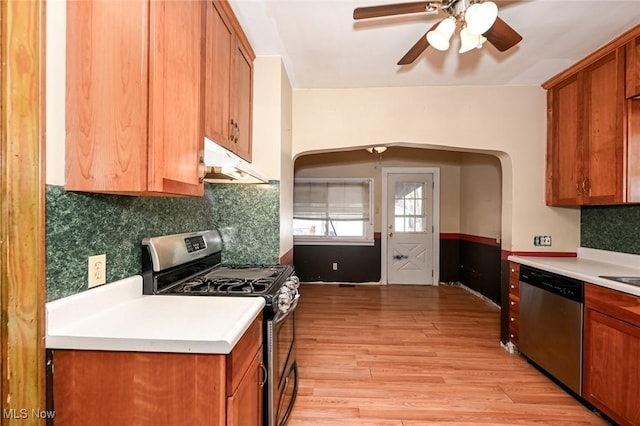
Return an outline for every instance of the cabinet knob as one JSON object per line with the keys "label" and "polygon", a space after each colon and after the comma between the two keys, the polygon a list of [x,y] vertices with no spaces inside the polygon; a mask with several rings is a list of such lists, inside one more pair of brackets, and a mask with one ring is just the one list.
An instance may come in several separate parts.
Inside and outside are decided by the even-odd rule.
{"label": "cabinet knob", "polygon": [[510,287],[512,289],[516,288],[515,287],[515,285],[511,284]]}
{"label": "cabinet knob", "polygon": [[510,321],[513,322],[515,321],[515,318],[514,317],[510,317]]}
{"label": "cabinet knob", "polygon": [[515,302],[511,301],[510,303],[512,306],[515,305]]}

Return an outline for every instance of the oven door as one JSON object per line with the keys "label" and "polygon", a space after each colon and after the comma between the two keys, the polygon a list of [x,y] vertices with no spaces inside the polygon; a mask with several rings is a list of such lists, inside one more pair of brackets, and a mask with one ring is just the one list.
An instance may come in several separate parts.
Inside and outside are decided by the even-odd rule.
{"label": "oven door", "polygon": [[293,408],[297,392],[298,384],[295,344],[295,308],[298,302],[297,298],[287,313],[280,312],[271,320],[267,322],[268,332],[268,345],[267,349],[269,370],[268,374],[269,380],[266,411],[268,416],[268,426],[281,426],[286,423]]}

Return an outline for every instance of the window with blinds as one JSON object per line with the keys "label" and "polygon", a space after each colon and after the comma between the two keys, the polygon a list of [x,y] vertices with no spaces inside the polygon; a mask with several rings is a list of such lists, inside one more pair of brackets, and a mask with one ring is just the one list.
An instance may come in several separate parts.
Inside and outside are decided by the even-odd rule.
{"label": "window with blinds", "polygon": [[296,243],[311,243],[328,242],[341,243],[345,242],[354,243],[373,243],[373,236],[372,195],[373,183],[372,179],[296,179],[294,186],[294,239]]}

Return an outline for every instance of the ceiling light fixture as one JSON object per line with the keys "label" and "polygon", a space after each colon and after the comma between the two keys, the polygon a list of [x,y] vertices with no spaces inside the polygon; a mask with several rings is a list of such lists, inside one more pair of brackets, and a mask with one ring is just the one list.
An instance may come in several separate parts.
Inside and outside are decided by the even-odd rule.
{"label": "ceiling light fixture", "polygon": [[365,149],[370,153],[373,153],[380,154],[386,151],[387,149],[387,147],[383,146],[373,146],[375,147],[370,147]]}
{"label": "ceiling light fixture", "polygon": [[448,50],[450,46],[450,40],[459,22],[461,23],[460,40],[461,40],[459,53],[464,53],[476,48],[481,48],[483,44],[487,39],[483,36],[493,25],[497,19],[498,9],[496,4],[491,1],[481,2],[472,2],[464,0],[452,3],[451,9],[447,9],[451,16],[445,19],[434,29],[428,32],[426,36],[428,43],[436,49],[443,51]]}

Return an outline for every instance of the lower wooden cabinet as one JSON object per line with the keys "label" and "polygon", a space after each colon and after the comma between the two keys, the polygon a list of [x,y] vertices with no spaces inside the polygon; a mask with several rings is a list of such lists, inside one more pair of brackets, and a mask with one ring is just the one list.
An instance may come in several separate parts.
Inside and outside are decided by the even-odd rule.
{"label": "lower wooden cabinet", "polygon": [[52,386],[53,409],[56,413],[55,424],[68,426],[105,425],[170,426],[180,425],[243,426],[260,426],[262,422],[262,326],[260,317],[252,325],[229,355],[207,354],[110,351],[75,350],[52,350],[53,365]]}
{"label": "lower wooden cabinet", "polygon": [[640,297],[588,284],[585,289],[583,376],[583,396],[598,409],[621,425],[640,425]]}
{"label": "lower wooden cabinet", "polygon": [[509,287],[509,341],[518,348],[519,346],[519,308],[520,304],[519,291],[519,276],[520,266],[518,263],[510,262]]}

